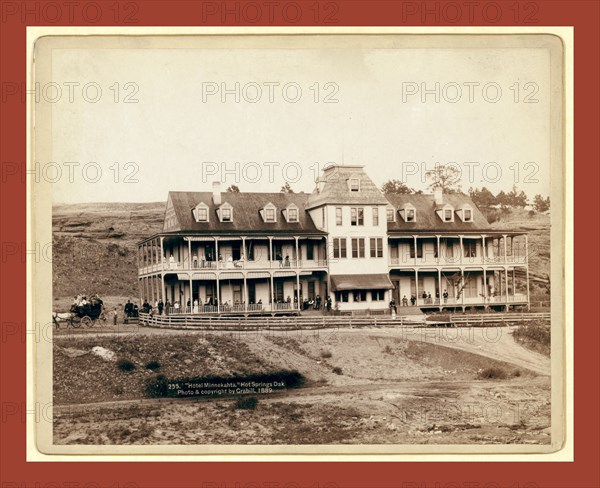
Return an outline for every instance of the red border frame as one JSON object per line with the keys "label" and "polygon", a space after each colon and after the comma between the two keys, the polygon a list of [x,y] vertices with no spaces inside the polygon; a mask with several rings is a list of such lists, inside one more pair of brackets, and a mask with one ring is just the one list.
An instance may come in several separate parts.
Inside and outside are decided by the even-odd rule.
{"label": "red border frame", "polygon": [[[218,15],[207,16],[207,22],[202,22],[202,8],[220,7],[221,2],[139,0],[118,2],[105,0],[72,2],[72,18],[64,1],[1,1],[0,38],[2,97],[0,108],[2,183],[0,196],[1,212],[2,274],[0,292],[2,303],[0,310],[2,332],[1,349],[1,488],[114,487],[259,487],[308,486],[371,487],[517,487],[600,488],[599,457],[599,364],[597,346],[599,342],[598,311],[588,307],[600,294],[596,270],[600,270],[598,257],[599,161],[599,38],[600,3],[596,1],[477,1],[470,19],[466,12],[458,21],[450,22],[451,9],[437,19],[433,13],[420,20],[424,4],[428,9],[445,8],[454,2],[466,9],[469,2],[322,0],[318,6],[330,14],[336,3],[335,23],[316,23],[312,17],[315,0],[278,1],[280,5],[296,2],[304,14],[295,24],[283,17],[280,9],[275,9],[273,19],[265,18],[253,23],[229,16],[222,25],[343,25],[352,26],[427,25],[472,26],[476,25],[575,26],[575,153],[577,157],[575,172],[575,209],[585,211],[586,219],[575,217],[575,314],[580,330],[575,335],[576,402],[575,407],[575,463],[367,463],[312,463],[308,466],[298,463],[193,464],[131,463],[25,463],[25,338],[25,267],[24,258],[26,227],[25,182],[11,175],[12,163],[26,161],[26,106],[19,96],[7,96],[14,84],[26,83],[26,25],[181,25],[219,25]],[[89,22],[94,13],[90,6],[87,22],[81,9],[91,3],[101,6],[102,16],[97,22]],[[132,3],[138,6],[129,24],[118,23],[113,19],[115,5],[122,16],[133,13]],[[492,2],[501,7],[502,15],[493,23],[494,7],[490,7],[486,19],[481,9]],[[56,20],[49,4],[64,6],[61,17]],[[522,15],[517,24],[514,19],[515,5]],[[238,2],[243,9],[246,2],[228,1],[228,7]],[[23,19],[24,8],[31,12]]]}

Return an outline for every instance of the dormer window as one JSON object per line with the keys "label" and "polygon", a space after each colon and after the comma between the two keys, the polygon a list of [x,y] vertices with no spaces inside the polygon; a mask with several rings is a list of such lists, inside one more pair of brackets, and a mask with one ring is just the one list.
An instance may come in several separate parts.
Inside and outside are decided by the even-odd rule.
{"label": "dormer window", "polygon": [[444,222],[454,222],[454,208],[451,204],[447,204],[439,207],[435,210],[441,220]]}
{"label": "dormer window", "polygon": [[232,206],[228,203],[224,203],[222,206],[217,209],[217,213],[221,222],[232,222],[233,220],[233,210]]}
{"label": "dormer window", "polygon": [[416,222],[416,211],[415,207],[411,204],[407,203],[404,208],[402,208],[400,212],[405,222],[409,223],[414,222]]}
{"label": "dormer window", "polygon": [[196,221],[197,222],[208,222],[209,220],[209,207],[205,203],[201,202],[193,209],[193,214]]}
{"label": "dormer window", "polygon": [[264,222],[273,223],[277,221],[277,208],[270,202],[262,208],[260,212]]}
{"label": "dormer window", "polygon": [[458,212],[459,215],[463,222],[472,222],[473,220],[473,211],[471,207],[472,206],[466,205],[465,206],[461,208]]}
{"label": "dormer window", "polygon": [[350,178],[349,181],[349,188],[351,192],[359,192],[360,188],[360,180],[357,178]]}
{"label": "dormer window", "polygon": [[298,208],[295,204],[291,204],[285,209],[284,210],[284,215],[288,223],[291,222],[298,222],[299,220],[299,213]]}

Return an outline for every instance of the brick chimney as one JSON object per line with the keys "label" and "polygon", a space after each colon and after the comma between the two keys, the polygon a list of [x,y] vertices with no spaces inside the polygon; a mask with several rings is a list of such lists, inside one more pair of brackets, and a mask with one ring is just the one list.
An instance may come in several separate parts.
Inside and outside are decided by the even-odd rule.
{"label": "brick chimney", "polygon": [[220,182],[216,181],[214,181],[212,187],[213,185],[213,202],[215,206],[221,205],[221,191]]}
{"label": "brick chimney", "polygon": [[435,204],[438,205],[442,205],[443,203],[443,194],[442,187],[437,185],[434,189],[434,196]]}

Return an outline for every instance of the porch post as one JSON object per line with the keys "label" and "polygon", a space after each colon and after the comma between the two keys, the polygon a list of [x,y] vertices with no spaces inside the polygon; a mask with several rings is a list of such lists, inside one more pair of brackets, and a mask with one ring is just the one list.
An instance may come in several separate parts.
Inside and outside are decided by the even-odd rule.
{"label": "porch post", "polygon": [[161,270],[163,269],[164,251],[164,244],[163,246],[164,237],[161,236],[160,239],[160,258]]}
{"label": "porch post", "polygon": [[218,306],[217,307],[217,312],[219,312],[221,306],[220,291],[220,282],[218,274],[216,276],[216,286],[217,302]]}
{"label": "porch post", "polygon": [[[300,287],[299,272],[296,272],[296,295],[297,307],[300,312],[300,297],[299,293]],[[325,299],[326,301],[326,296]]]}
{"label": "porch post", "polygon": [[247,287],[247,278],[245,272],[243,275],[243,307],[244,311],[248,311],[248,306]]}
{"label": "porch post", "polygon": [[295,242],[295,263],[296,261],[295,267],[298,268],[300,267],[299,260],[299,249],[298,236],[294,236]]}
{"label": "porch post", "polygon": [[[443,292],[441,288],[441,282],[442,284],[441,277],[441,268],[438,267],[438,291],[437,295],[438,303],[440,306],[440,311],[441,309],[443,298]],[[438,248],[438,257],[439,255],[439,246]]]}
{"label": "porch post", "polygon": [[242,258],[244,263],[244,267],[247,260],[246,251],[246,237],[244,236],[241,237],[242,241]]}
{"label": "porch post", "polygon": [[[415,285],[416,305],[418,305],[419,299],[418,277],[418,269],[415,268]],[[415,257],[416,255],[416,248],[415,250]]]}
{"label": "porch post", "polygon": [[515,272],[515,268],[513,265],[512,274],[512,281],[513,293],[513,297],[517,296],[516,295],[516,281]]}
{"label": "porch post", "polygon": [[220,265],[219,252],[218,241],[218,237],[214,236],[215,242],[215,259],[217,264],[216,268],[219,269]]}
{"label": "porch post", "polygon": [[[271,262],[274,261],[273,260],[273,256],[272,239],[273,239],[272,236],[270,236],[268,237],[269,241],[269,261]],[[272,266],[272,262],[269,266],[271,267]]]}
{"label": "porch post", "polygon": [[483,271],[483,282],[484,300],[484,304],[488,305],[487,304],[488,300],[487,301],[488,295],[487,276],[486,270],[484,266]]}
{"label": "porch post", "polygon": [[463,236],[461,235],[459,236],[460,246],[460,264],[463,264],[464,251],[463,240]]}
{"label": "porch post", "polygon": [[188,236],[188,269],[192,269],[192,265],[193,261],[192,262],[191,247],[191,240]]}
{"label": "porch post", "polygon": [[140,305],[142,304],[142,296],[143,282],[143,278],[139,278],[138,281],[138,293],[139,297]]}
{"label": "porch post", "polygon": [[482,235],[482,262],[485,263],[486,261],[487,256],[486,241],[486,236],[484,235]]}
{"label": "porch post", "polygon": [[[440,236],[441,235],[436,235],[437,257],[437,262],[439,266],[441,259]],[[440,281],[440,285],[441,287],[441,283]],[[440,289],[440,293],[441,295],[441,291]]]}
{"label": "porch post", "polygon": [[505,289],[505,293],[506,309],[508,312],[508,296],[509,292],[508,287],[508,271],[505,265],[504,267],[504,271]]}
{"label": "porch post", "polygon": [[165,289],[164,278],[164,274],[161,270],[161,275],[160,279],[161,283],[160,282],[161,288],[161,293],[160,295],[163,302],[164,304],[165,300]]}
{"label": "porch post", "polygon": [[504,264],[508,263],[507,262],[507,235],[503,235],[504,251]]}
{"label": "porch post", "polygon": [[414,242],[414,261],[415,267],[417,264],[417,236],[415,235],[413,236]]}
{"label": "porch post", "polygon": [[[464,291],[466,287],[466,284],[464,280],[464,270],[461,266],[461,280],[462,288],[460,293],[461,295],[461,302],[464,306],[464,295],[465,295]],[[461,249],[462,247],[462,238],[461,240]],[[463,310],[464,312],[464,307]]]}
{"label": "porch post", "polygon": [[270,295],[271,311],[274,311],[275,306],[274,305],[274,285],[273,272],[270,272]]}
{"label": "porch post", "polygon": [[191,277],[191,272],[190,274],[189,282],[190,290],[190,306],[191,308],[188,313],[191,313],[193,310],[193,304],[194,300],[193,293],[193,281]]}

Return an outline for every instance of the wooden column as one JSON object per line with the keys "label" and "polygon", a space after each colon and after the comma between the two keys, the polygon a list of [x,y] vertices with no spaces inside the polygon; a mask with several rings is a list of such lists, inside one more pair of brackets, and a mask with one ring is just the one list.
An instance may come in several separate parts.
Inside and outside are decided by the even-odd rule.
{"label": "wooden column", "polygon": [[298,236],[294,236],[295,242],[295,254],[296,268],[298,268],[300,267],[299,258],[299,249]]}
{"label": "wooden column", "polygon": [[527,300],[527,304],[528,312],[530,309],[530,284],[529,279],[528,258],[528,236],[526,233],[525,238],[525,259],[526,281]]}
{"label": "wooden column", "polygon": [[[441,260],[441,256],[440,239],[440,235],[436,235],[437,254],[437,261],[438,265],[440,264]],[[441,295],[441,288],[440,290],[440,297]]]}
{"label": "wooden column", "polygon": [[[464,302],[466,283],[465,284],[464,274],[464,270],[465,269],[461,268],[461,282],[462,288],[460,293],[461,295],[461,302],[464,306]],[[462,247],[462,239],[461,241],[461,249]]]}
{"label": "wooden column", "polygon": [[[243,307],[244,311],[248,311],[248,306],[247,285],[247,278],[245,273],[244,272],[243,279]],[[243,244],[245,247],[245,243],[243,240]]]}
{"label": "wooden column", "polygon": [[[214,237],[215,241],[215,257],[217,265],[216,268],[219,269],[221,264],[220,257],[219,259],[219,254],[218,237]],[[217,287],[218,289],[218,284]],[[219,304],[220,306],[220,301]]]}
{"label": "wooden column", "polygon": [[[415,288],[416,302],[415,302],[418,306],[419,300],[419,295],[418,276],[418,271],[419,270],[415,269]],[[415,250],[415,257],[416,255],[416,248]]]}
{"label": "wooden column", "polygon": [[[441,280],[441,268],[438,267],[438,302],[440,306],[440,311],[443,301],[443,292],[441,286],[442,281]],[[439,248],[438,249],[438,256],[440,255]]]}
{"label": "wooden column", "polygon": [[[299,272],[296,272],[296,294],[297,306],[298,310],[301,310],[300,305],[300,293],[299,295],[300,287]],[[326,301],[326,296],[325,299]]]}
{"label": "wooden column", "polygon": [[459,236],[460,248],[460,264],[463,264],[464,252],[463,240],[463,236],[461,235]]}
{"label": "wooden column", "polygon": [[218,307],[217,308],[217,312],[219,312],[221,306],[220,289],[220,282],[218,273],[217,272],[216,279],[216,291]]}
{"label": "wooden column", "polygon": [[417,264],[417,236],[415,235],[413,236],[414,248],[414,261],[415,267]]}
{"label": "wooden column", "polygon": [[274,273],[270,272],[270,295],[271,311],[274,311],[275,307],[274,302],[275,302],[274,297],[274,281],[273,274]]}
{"label": "wooden column", "polygon": [[503,235],[504,253],[504,264],[508,263],[507,262],[507,235]]}
{"label": "wooden column", "polygon": [[482,235],[482,263],[486,264],[485,263],[487,258],[486,239],[486,235]]}
{"label": "wooden column", "polygon": [[193,261],[192,262],[191,244],[191,240],[188,236],[188,264],[187,268],[190,269],[192,269],[192,265]]}
{"label": "wooden column", "polygon": [[269,255],[270,267],[272,266],[271,262],[273,261],[273,256],[272,239],[273,239],[272,236],[270,236],[268,237],[269,241]]}
{"label": "wooden column", "polygon": [[484,303],[487,304],[488,300],[487,301],[488,295],[487,276],[486,270],[484,266],[483,271],[483,283],[484,299]]}

